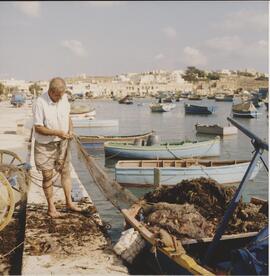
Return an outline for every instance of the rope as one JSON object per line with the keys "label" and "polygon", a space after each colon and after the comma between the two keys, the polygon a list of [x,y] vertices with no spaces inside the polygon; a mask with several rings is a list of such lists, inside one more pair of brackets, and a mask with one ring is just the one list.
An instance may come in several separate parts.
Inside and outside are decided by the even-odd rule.
{"label": "rope", "polygon": [[8,252],[3,255],[0,256],[0,259],[2,259],[6,257],[7,256],[8,256],[13,252],[19,247],[23,244],[24,244],[24,241],[22,241],[22,242],[13,248]]}

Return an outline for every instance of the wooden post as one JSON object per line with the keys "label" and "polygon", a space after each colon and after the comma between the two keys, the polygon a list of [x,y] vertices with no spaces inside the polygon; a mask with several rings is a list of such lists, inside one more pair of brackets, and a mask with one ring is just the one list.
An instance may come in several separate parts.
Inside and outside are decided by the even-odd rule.
{"label": "wooden post", "polygon": [[158,168],[154,168],[154,186],[159,187],[160,187],[160,169]]}

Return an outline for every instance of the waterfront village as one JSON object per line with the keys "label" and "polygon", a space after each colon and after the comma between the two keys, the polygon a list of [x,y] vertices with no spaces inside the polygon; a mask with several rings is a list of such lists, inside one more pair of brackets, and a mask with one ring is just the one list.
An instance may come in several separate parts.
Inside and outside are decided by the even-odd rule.
{"label": "waterfront village", "polygon": [[[147,97],[156,96],[161,92],[169,92],[174,94],[178,94],[182,92],[192,92],[202,96],[213,95],[220,93],[231,94],[238,91],[252,91],[268,87],[268,75],[251,69],[237,70],[237,71],[225,69],[217,71],[206,71],[198,69],[195,67],[187,67],[187,70],[176,70],[172,71],[156,70],[148,72],[120,74],[115,76],[89,76],[86,74],[70,77],[65,77],[67,84],[67,93],[80,97],[89,98],[121,98],[127,95],[134,97]],[[0,82],[0,99],[4,100],[11,97],[15,93],[23,93],[30,97],[35,93],[40,94],[48,89],[49,80],[38,80],[32,81],[9,79],[2,79]]]}

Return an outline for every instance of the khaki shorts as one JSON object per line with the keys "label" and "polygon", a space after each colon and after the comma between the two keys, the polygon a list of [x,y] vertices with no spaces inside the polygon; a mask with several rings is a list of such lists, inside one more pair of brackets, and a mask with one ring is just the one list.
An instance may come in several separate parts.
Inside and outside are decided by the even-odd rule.
{"label": "khaki shorts", "polygon": [[70,151],[68,145],[68,140],[60,140],[62,141],[55,142],[51,142],[47,144],[42,144],[35,141],[34,150],[34,155],[35,163],[37,170],[41,171],[45,171],[49,170],[56,169],[59,163],[57,162],[63,162],[65,161],[63,168],[67,168],[67,165],[69,168],[70,156]]}

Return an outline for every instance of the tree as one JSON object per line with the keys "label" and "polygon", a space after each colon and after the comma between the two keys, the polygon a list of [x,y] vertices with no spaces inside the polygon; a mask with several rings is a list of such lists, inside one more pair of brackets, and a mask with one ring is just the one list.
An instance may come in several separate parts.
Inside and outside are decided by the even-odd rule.
{"label": "tree", "polygon": [[200,70],[193,66],[189,66],[189,68],[188,66],[185,72],[186,73],[182,75],[182,76],[185,81],[194,82],[198,81],[200,79],[204,79],[206,76],[205,72],[202,70]]}
{"label": "tree", "polygon": [[212,80],[219,80],[220,79],[220,75],[216,72],[211,72],[213,73],[208,73],[207,75],[207,79]]}
{"label": "tree", "polygon": [[1,82],[0,84],[0,95],[4,95],[5,93],[5,87]]}
{"label": "tree", "polygon": [[42,90],[44,90],[36,83],[33,84],[29,86],[29,90],[33,96],[34,95],[38,96],[40,95]]}

